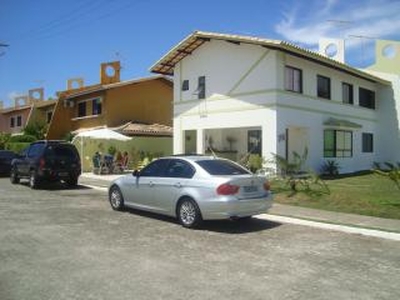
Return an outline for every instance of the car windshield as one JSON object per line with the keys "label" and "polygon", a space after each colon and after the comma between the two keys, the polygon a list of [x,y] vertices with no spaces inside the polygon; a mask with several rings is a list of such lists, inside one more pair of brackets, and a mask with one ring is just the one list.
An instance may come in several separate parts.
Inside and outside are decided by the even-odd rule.
{"label": "car windshield", "polygon": [[206,171],[211,175],[241,175],[250,174],[250,172],[236,164],[227,160],[200,160],[195,162],[199,165]]}
{"label": "car windshield", "polygon": [[51,157],[61,157],[73,159],[77,159],[76,153],[74,152],[72,148],[64,145],[62,146],[58,145],[56,146],[49,146],[46,151],[46,156]]}

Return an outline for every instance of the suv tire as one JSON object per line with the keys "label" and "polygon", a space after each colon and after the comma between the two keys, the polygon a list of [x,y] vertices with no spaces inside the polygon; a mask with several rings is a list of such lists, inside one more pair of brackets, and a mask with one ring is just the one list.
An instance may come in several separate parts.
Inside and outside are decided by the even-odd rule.
{"label": "suv tire", "polygon": [[18,176],[16,168],[15,167],[13,168],[12,169],[10,173],[10,180],[12,184],[18,184],[20,182],[20,178]]}
{"label": "suv tire", "polygon": [[64,182],[66,182],[68,186],[73,187],[77,186],[78,182],[78,177],[71,177]]}
{"label": "suv tire", "polygon": [[34,170],[33,169],[30,173],[29,180],[29,185],[31,189],[37,189],[39,185],[39,181],[37,176]]}

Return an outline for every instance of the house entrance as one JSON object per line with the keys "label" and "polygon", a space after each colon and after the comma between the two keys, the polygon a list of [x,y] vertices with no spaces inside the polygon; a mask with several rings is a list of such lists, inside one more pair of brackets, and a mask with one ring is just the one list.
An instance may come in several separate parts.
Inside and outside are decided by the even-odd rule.
{"label": "house entrance", "polygon": [[184,141],[184,153],[187,154],[193,154],[197,153],[197,134],[196,130],[186,130],[184,133],[185,140]]}
{"label": "house entrance", "polygon": [[306,149],[309,150],[309,132],[307,128],[301,127],[290,127],[286,129],[286,158],[289,162],[293,162],[295,157],[293,153],[295,152],[301,156],[305,153]]}

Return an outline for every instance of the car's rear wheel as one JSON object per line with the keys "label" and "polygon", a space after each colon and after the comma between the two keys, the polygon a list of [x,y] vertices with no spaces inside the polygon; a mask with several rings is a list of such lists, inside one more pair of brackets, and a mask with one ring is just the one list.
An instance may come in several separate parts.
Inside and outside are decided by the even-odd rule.
{"label": "car's rear wheel", "polygon": [[34,170],[33,169],[30,173],[29,181],[29,185],[31,189],[37,189],[39,186],[39,180]]}
{"label": "car's rear wheel", "polygon": [[109,197],[109,201],[111,206],[113,210],[120,211],[124,209],[124,201],[122,193],[118,186],[115,185],[110,188]]}
{"label": "car's rear wheel", "polygon": [[20,182],[20,178],[18,176],[16,168],[13,168],[10,173],[10,180],[12,184],[18,184]]}
{"label": "car's rear wheel", "polygon": [[77,186],[78,182],[78,178],[76,177],[71,177],[66,180],[67,185],[73,187]]}
{"label": "car's rear wheel", "polygon": [[186,198],[182,200],[179,203],[177,211],[177,216],[179,221],[182,226],[189,228],[194,228],[198,226],[202,221],[201,213],[199,208],[196,202],[190,198]]}

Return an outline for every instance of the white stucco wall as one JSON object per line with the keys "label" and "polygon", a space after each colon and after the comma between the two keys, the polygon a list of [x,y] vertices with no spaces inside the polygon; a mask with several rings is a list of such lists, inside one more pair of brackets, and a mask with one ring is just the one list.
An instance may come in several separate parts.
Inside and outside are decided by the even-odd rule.
{"label": "white stucco wall", "polygon": [[[323,160],[323,132],[326,127],[324,123],[331,117],[359,124],[362,128],[332,128],[342,130],[349,130],[353,132],[353,158],[337,158],[343,173],[371,168],[373,162],[378,161],[385,157],[378,143],[382,143],[380,124],[383,111],[382,103],[387,96],[382,90],[381,86],[366,80],[318,64],[313,62],[259,46],[242,44],[238,45],[223,41],[213,41],[208,42],[177,64],[174,70],[174,153],[181,153],[185,150],[182,134],[185,130],[197,130],[198,148],[206,148],[206,129],[262,128],[262,155],[267,159],[271,157],[271,152],[285,156],[286,142],[278,138],[289,128],[300,128],[307,140],[309,151],[309,166],[318,171]],[[303,94],[284,91],[284,70],[285,64],[301,69],[303,76]],[[358,107],[358,90],[360,86],[376,92],[376,110]],[[331,100],[317,98],[317,74],[331,78]],[[375,153],[361,153],[361,136],[363,132],[374,134]],[[342,104],[342,81],[353,85],[354,105]],[[206,76],[206,100],[199,100],[196,91],[199,76]],[[181,91],[182,80],[189,80],[189,91]],[[248,146],[244,144],[242,131],[242,145],[236,145],[237,151],[245,151]],[[219,141],[217,147],[226,148],[226,142]],[[302,141],[296,140],[296,148],[301,147]]]}

